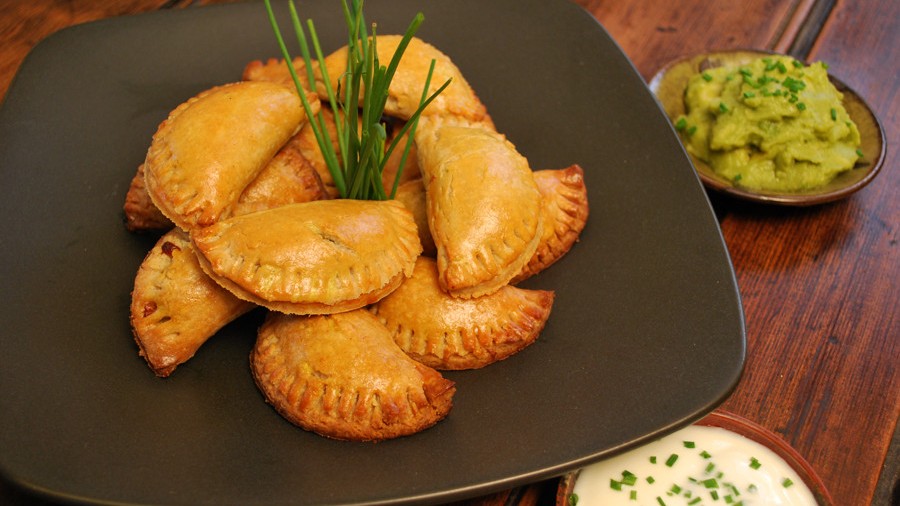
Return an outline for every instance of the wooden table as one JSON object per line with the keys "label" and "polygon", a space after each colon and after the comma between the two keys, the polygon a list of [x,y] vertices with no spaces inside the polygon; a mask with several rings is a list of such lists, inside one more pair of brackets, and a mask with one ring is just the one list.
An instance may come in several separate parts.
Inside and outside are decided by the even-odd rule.
{"label": "wooden table", "polygon": [[[900,2],[892,0],[628,0],[576,0],[602,23],[648,81],[658,68],[671,59],[713,48],[760,48],[789,53],[801,59],[828,61],[831,71],[866,99],[885,127],[889,153],[882,173],[871,185],[847,200],[812,208],[764,207],[710,195],[735,267],[746,316],[749,354],[742,380],[722,407],[775,431],[807,458],[822,477],[838,505],[890,504],[900,493],[896,428],[900,410],[900,229],[900,160],[896,154],[900,131]],[[110,0],[106,2],[50,0],[0,0],[0,97],[4,95],[25,54],[46,35],[70,25],[113,16],[200,5],[216,1],[164,0]],[[544,504],[551,500],[556,481],[549,481],[475,500],[467,504]],[[44,504],[0,482],[0,504]]]}

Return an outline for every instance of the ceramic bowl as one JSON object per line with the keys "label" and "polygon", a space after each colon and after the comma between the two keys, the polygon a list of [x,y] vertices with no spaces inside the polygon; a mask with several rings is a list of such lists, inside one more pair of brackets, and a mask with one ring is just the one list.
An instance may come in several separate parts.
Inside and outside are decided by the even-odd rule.
{"label": "ceramic bowl", "polygon": [[[800,454],[781,438],[771,431],[751,421],[726,411],[716,410],[694,424],[696,425],[717,427],[725,429],[747,438],[768,448],[785,461],[801,478],[813,494],[819,506],[834,506],[834,502],[824,483],[812,467]],[[571,506],[569,500],[581,471],[575,471],[565,475],[560,479],[556,496],[556,506]]]}
{"label": "ceramic bowl", "polygon": [[[843,173],[824,186],[802,192],[758,191],[737,186],[731,181],[716,174],[708,164],[692,156],[691,160],[702,182],[707,188],[745,200],[773,204],[795,206],[810,206],[834,201],[847,197],[870,183],[880,171],[885,157],[885,137],[883,129],[876,116],[861,96],[837,78],[829,74],[830,80],[843,95],[843,104],[851,118],[858,126],[861,137],[861,150],[864,156],[853,169]],[[685,111],[684,92],[690,77],[705,69],[726,65],[739,65],[759,58],[776,54],[768,51],[742,49],[738,50],[712,52],[680,59],[667,64],[651,79],[649,86],[672,122]]]}

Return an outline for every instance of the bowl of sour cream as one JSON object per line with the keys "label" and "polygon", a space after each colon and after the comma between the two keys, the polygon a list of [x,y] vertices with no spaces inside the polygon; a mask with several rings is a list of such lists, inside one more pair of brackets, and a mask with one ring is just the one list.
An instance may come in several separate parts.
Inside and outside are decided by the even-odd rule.
{"label": "bowl of sour cream", "polygon": [[556,506],[625,506],[697,506],[717,504],[736,506],[782,505],[787,506],[833,506],[833,501],[821,480],[807,461],[777,435],[754,423],[725,411],[715,411],[696,423],[650,443],[585,467],[564,477],[559,483]]}

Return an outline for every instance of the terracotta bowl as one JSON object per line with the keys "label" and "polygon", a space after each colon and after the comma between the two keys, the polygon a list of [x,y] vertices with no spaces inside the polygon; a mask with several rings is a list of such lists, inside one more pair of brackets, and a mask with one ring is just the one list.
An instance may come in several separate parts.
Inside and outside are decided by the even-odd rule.
{"label": "terracotta bowl", "polygon": [[[834,502],[823,482],[809,463],[795,450],[776,434],[765,428],[753,422],[728,412],[720,410],[716,410],[697,422],[696,425],[718,427],[731,431],[767,447],[787,462],[801,478],[812,492],[819,506],[834,506]],[[556,497],[556,506],[569,506],[569,499],[579,475],[579,471],[574,471],[561,478],[558,487]]]}
{"label": "terracotta bowl", "polygon": [[[884,130],[872,110],[861,96],[840,80],[829,74],[830,80],[843,95],[843,104],[851,118],[858,126],[861,138],[861,149],[865,156],[852,169],[843,173],[824,186],[803,192],[758,191],[741,187],[714,172],[712,168],[703,161],[691,156],[691,160],[703,184],[709,189],[741,199],[757,202],[790,206],[809,206],[835,201],[849,196],[870,183],[881,170],[885,157],[886,145]],[[768,51],[749,49],[712,52],[676,60],[664,66],[650,81],[649,88],[656,96],[670,120],[674,122],[677,117],[685,112],[684,92],[690,77],[706,68],[745,63],[763,57],[778,54]]]}

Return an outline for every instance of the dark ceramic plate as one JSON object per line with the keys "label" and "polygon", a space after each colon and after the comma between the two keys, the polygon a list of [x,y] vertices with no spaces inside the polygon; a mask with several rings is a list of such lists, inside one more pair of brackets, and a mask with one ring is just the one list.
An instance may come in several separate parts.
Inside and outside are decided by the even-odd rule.
{"label": "dark ceramic plate", "polygon": [[[568,1],[526,0],[429,2],[373,0],[367,3],[367,19],[379,22],[379,33],[402,32],[418,8],[426,15],[420,35],[451,55],[487,105],[497,125],[538,168],[560,168],[576,162],[585,168],[592,214],[581,239],[567,257],[526,284],[557,291],[551,320],[537,342],[520,354],[481,370],[446,374],[459,386],[449,418],[416,436],[374,444],[336,442],[291,426],[264,402],[249,373],[248,356],[261,315],[254,312],[224,329],[166,381],[155,377],[137,353],[128,324],[129,295],[136,269],[156,238],[125,232],[121,209],[125,191],[158,123],[179,103],[207,87],[238,79],[246,62],[279,54],[261,3],[243,3],[129,17],[78,26],[56,34],[38,45],[25,61],[0,111],[0,222],[2,298],[0,302],[0,470],[12,483],[52,499],[119,504],[302,504],[442,502],[477,495],[557,475],[694,421],[713,409],[731,390],[741,374],[745,350],[743,316],[729,257],[701,185],[662,111],[626,57],[590,15]],[[302,2],[302,16],[315,18],[326,52],[337,47],[344,38],[340,8],[323,0]]]}
{"label": "dark ceramic plate", "polygon": [[[836,201],[847,197],[869,184],[880,171],[885,158],[886,144],[883,128],[871,109],[861,96],[833,75],[829,75],[830,80],[843,96],[843,104],[851,118],[857,125],[860,132],[861,142],[860,148],[864,155],[851,170],[844,172],[828,183],[820,187],[800,192],[763,191],[742,187],[716,173],[706,162],[692,156],[693,163],[704,185],[715,191],[745,200],[770,204],[793,206],[810,206]],[[673,121],[685,112],[684,91],[691,76],[699,73],[701,69],[729,65],[739,65],[775,53],[768,51],[745,49],[716,51],[679,59],[668,64],[658,71],[649,84],[651,91],[656,94],[668,116]]]}

